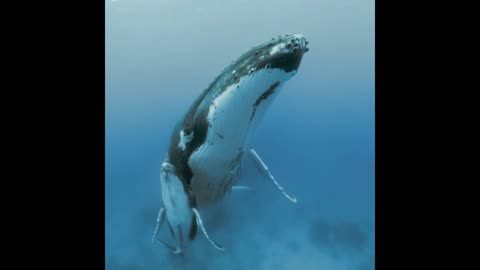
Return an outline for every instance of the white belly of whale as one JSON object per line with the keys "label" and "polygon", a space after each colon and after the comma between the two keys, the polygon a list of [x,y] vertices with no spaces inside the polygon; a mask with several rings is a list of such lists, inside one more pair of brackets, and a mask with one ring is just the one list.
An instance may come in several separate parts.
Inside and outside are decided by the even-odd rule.
{"label": "white belly of whale", "polygon": [[[193,174],[191,185],[198,201],[211,201],[222,197],[234,183],[237,177],[241,164],[243,152],[251,146],[253,135],[266,110],[269,106],[285,81],[291,78],[295,72],[287,73],[279,69],[260,70],[240,79],[239,83],[230,86],[220,95],[214,99],[210,105],[207,119],[210,124],[205,142],[192,154],[188,162]],[[256,106],[254,105],[262,94],[276,82],[280,82],[274,92]]]}

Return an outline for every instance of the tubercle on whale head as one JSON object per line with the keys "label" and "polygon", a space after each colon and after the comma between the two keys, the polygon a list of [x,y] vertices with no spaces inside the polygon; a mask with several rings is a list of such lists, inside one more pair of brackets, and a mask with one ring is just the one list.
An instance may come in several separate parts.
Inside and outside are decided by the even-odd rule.
{"label": "tubercle on whale head", "polygon": [[286,34],[288,35],[279,36],[278,38],[274,38],[270,41],[262,44],[252,49],[252,57],[258,60],[255,66],[256,69],[265,68],[276,68],[284,70],[285,72],[289,72],[297,70],[305,53],[309,51],[307,38],[300,34]]}
{"label": "tubercle on whale head", "polygon": [[293,75],[298,69],[305,53],[309,51],[307,38],[300,34],[287,34],[271,40],[254,47],[242,55],[227,68],[228,74],[227,84],[238,84],[242,77],[249,75],[254,75],[257,71],[277,69],[289,74]]}
{"label": "tubercle on whale head", "polygon": [[305,53],[309,51],[309,49],[307,46],[309,42],[307,40],[302,34],[287,34],[279,37],[275,39],[266,44],[272,44],[274,45],[270,51],[270,54],[274,54],[279,52],[288,53],[293,52],[291,53],[296,53],[297,51],[301,53]]}

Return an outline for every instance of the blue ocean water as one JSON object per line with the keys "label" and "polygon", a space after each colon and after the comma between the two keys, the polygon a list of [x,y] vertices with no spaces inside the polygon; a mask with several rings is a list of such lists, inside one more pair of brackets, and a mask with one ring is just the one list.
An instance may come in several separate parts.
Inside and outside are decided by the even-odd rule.
{"label": "blue ocean water", "polygon": [[[105,242],[106,269],[280,269],[374,269],[375,251],[375,192],[374,51],[374,0],[358,0],[289,1],[281,0],[248,1],[209,0],[106,0],[106,165],[105,186],[106,191]],[[176,256],[157,243],[151,243],[158,211],[161,206],[160,165],[165,156],[172,129],[195,99],[224,68],[251,47],[284,33],[301,33],[308,39],[310,51],[305,54],[297,75],[288,82],[274,101],[257,132],[255,147],[276,178],[288,192],[298,197],[298,204],[289,203],[248,163],[241,177],[254,191],[233,193],[215,208],[203,210],[205,224],[210,235],[227,249],[223,252],[214,249],[200,233],[183,257]],[[162,238],[171,240],[167,227],[163,227]]]}

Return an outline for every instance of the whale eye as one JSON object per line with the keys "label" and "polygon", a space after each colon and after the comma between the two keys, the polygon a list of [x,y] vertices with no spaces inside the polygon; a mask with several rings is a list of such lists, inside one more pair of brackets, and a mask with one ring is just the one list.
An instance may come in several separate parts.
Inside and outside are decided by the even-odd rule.
{"label": "whale eye", "polygon": [[258,52],[255,52],[255,56],[258,56],[260,52],[256,51]]}
{"label": "whale eye", "polygon": [[290,43],[286,45],[286,46],[289,50],[292,46]]}

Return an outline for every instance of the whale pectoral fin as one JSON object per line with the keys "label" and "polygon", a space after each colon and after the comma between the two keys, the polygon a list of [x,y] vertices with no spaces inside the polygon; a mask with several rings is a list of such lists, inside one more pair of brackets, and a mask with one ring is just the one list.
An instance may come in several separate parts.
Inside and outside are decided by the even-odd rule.
{"label": "whale pectoral fin", "polygon": [[200,228],[202,231],[204,235],[210,243],[218,249],[223,251],[224,249],[224,248],[212,240],[207,233],[202,221],[202,220],[198,211],[196,208],[192,208],[192,210],[196,219],[197,224]]}
{"label": "whale pectoral fin", "polygon": [[157,220],[157,222],[156,226],[152,240],[152,244],[153,243],[156,237],[158,231],[162,224],[163,224],[165,216],[165,210],[162,206],[162,208],[160,208]]}
{"label": "whale pectoral fin", "polygon": [[[169,250],[175,251],[175,248],[174,248],[160,239],[157,238],[158,242],[163,246],[166,248],[171,249]],[[178,247],[177,248],[178,250]]]}
{"label": "whale pectoral fin", "polygon": [[[162,208],[160,208],[157,220],[157,223],[154,234],[152,240],[152,244],[156,238],[157,233],[159,229],[163,223],[165,219],[165,210],[162,206]],[[163,241],[161,239],[157,238],[157,241],[163,246],[171,250],[175,250],[174,248]]]}
{"label": "whale pectoral fin", "polygon": [[292,197],[286,193],[282,187],[278,184],[268,168],[253,148],[250,151],[250,156],[255,162],[257,164],[257,168],[259,169],[261,173],[265,174],[272,183],[285,197],[291,201],[291,202],[296,203],[297,201],[295,197]]}

